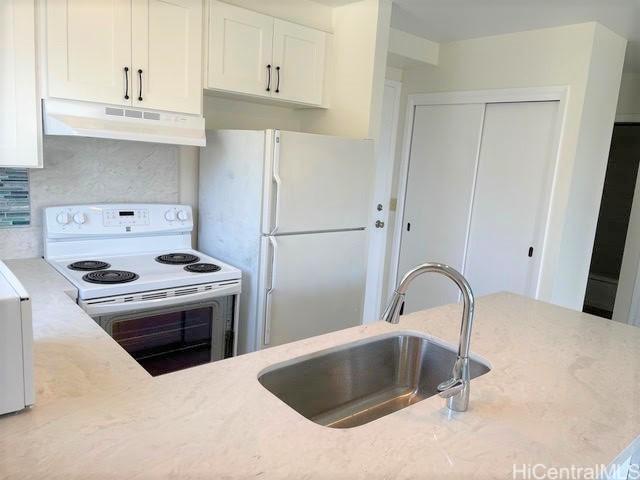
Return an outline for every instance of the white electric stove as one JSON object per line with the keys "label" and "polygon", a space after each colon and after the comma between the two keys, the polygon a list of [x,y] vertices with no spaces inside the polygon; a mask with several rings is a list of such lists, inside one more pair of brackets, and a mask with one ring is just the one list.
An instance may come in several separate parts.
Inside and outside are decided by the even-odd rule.
{"label": "white electric stove", "polygon": [[221,359],[235,354],[237,339],[238,300],[241,289],[241,271],[191,248],[191,235],[193,228],[192,212],[190,206],[159,204],[103,204],[99,205],[77,205],[46,208],[44,214],[44,233],[45,259],[78,289],[78,303],[91,317],[147,370],[155,375]]}

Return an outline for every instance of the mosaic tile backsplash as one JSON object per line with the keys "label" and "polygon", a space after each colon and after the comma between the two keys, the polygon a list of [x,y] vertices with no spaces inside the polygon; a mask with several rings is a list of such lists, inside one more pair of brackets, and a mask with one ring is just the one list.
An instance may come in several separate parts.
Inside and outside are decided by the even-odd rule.
{"label": "mosaic tile backsplash", "polygon": [[24,227],[30,225],[29,174],[27,169],[15,168],[0,168],[0,228],[13,227]]}

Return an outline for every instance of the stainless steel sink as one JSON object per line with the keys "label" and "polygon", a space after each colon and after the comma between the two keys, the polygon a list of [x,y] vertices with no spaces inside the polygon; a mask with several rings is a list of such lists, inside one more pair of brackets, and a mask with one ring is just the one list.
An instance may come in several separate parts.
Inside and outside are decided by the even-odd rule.
{"label": "stainless steel sink", "polygon": [[[318,353],[270,370],[260,375],[258,380],[267,389],[290,407],[305,417],[321,425],[334,428],[349,428],[365,424],[437,394],[437,385],[450,377],[452,367],[456,359],[456,352],[422,337],[409,334],[400,334],[383,338],[377,337],[368,342],[348,345],[343,348]],[[488,372],[490,367],[472,358],[470,362],[470,377],[475,378]]]}

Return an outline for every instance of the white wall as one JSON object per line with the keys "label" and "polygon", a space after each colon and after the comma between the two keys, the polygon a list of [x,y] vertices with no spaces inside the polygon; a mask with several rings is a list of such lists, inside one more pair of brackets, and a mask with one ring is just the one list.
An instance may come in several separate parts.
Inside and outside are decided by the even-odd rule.
{"label": "white wall", "polygon": [[617,114],[621,116],[628,115],[640,115],[640,73],[624,73],[622,76],[622,80],[618,104]]}
{"label": "white wall", "polygon": [[565,213],[556,208],[556,226],[563,222],[561,242],[556,258],[548,258],[546,271],[547,291],[543,294],[554,302],[580,310],[583,304],[601,199],[615,118],[626,45],[626,41],[601,25],[596,23],[590,66],[588,74],[580,127],[571,177],[563,179],[570,183],[570,192]]}
{"label": "white wall", "polygon": [[[559,165],[554,192],[543,273],[541,298],[581,310],[600,200],[626,41],[595,22],[440,44],[439,65],[405,69],[403,77],[404,97],[402,111],[406,112],[406,94],[417,93],[528,87],[569,86],[563,137],[559,153]],[[396,168],[394,186],[398,185]],[[403,142],[398,141],[399,151]]]}
{"label": "white wall", "polygon": [[396,67],[401,68],[423,64],[437,65],[439,58],[439,43],[393,28],[391,28],[389,37],[388,60],[389,64]]}
{"label": "white wall", "polygon": [[400,82],[402,82],[403,74],[403,70],[399,68],[388,65],[387,65],[385,77],[385,79]]}
{"label": "white wall", "polygon": [[331,52],[328,58],[329,65],[328,76],[326,83],[330,108],[326,110],[310,109],[301,111],[301,130],[307,132],[363,138],[376,136],[381,109],[391,11],[391,0],[361,0],[361,1],[338,7],[333,10],[333,29],[334,33]]}
{"label": "white wall", "polygon": [[301,127],[300,110],[286,107],[216,96],[207,94],[204,98],[204,110],[206,130],[225,129],[243,129],[256,130],[274,128],[286,130],[300,131]]}

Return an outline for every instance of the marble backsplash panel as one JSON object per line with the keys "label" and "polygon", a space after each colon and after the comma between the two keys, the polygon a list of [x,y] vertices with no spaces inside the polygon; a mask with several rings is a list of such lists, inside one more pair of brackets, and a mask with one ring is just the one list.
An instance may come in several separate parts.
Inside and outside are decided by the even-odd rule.
{"label": "marble backsplash panel", "polygon": [[0,228],[0,259],[29,258],[43,255],[42,236],[42,211],[43,207],[69,204],[127,202],[176,203],[179,198],[179,173],[178,169],[179,151],[177,146],[112,140],[65,137],[45,137],[44,148],[44,168],[30,170],[31,204],[31,225],[27,227]]}

